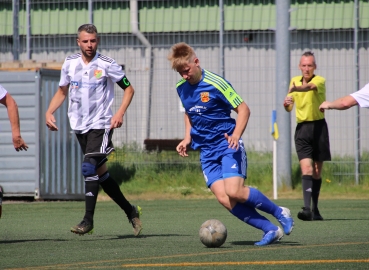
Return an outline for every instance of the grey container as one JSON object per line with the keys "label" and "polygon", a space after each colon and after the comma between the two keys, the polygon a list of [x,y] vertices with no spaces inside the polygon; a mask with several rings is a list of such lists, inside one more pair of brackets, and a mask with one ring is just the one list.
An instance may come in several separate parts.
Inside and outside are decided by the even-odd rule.
{"label": "grey container", "polygon": [[16,152],[12,144],[11,130],[5,106],[0,106],[0,184],[4,189],[4,197],[33,197],[37,199],[84,199],[84,183],[80,168],[83,155],[74,134],[70,128],[67,115],[68,101],[66,100],[54,114],[60,131],[54,132],[49,131],[45,124],[45,113],[52,98],[58,87],[60,70],[53,70],[41,69],[35,71],[13,72],[4,71],[0,72],[0,83],[15,99],[19,107],[21,130],[22,136],[29,147],[28,151]]}

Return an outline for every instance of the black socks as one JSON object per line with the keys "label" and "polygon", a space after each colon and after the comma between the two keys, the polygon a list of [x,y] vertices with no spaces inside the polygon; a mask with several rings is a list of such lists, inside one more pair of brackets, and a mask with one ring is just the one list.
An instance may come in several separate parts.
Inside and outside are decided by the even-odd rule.
{"label": "black socks", "polygon": [[117,203],[121,207],[129,218],[130,218],[132,211],[132,206],[127,200],[124,196],[120,189],[119,185],[115,181],[115,180],[110,177],[108,172],[107,172],[101,176],[98,181],[85,181],[85,213],[84,220],[89,221],[87,222],[93,223],[94,210],[95,210],[98,193],[100,184],[104,191],[115,203]]}
{"label": "black socks", "polygon": [[109,176],[108,172],[107,172],[101,176],[100,179],[103,180],[100,184],[106,194],[116,203],[123,209],[127,216],[128,217],[130,217],[132,212],[132,206],[127,200],[124,196],[120,189],[119,185],[116,182],[116,181]]}
{"label": "black socks", "polygon": [[93,222],[93,217],[97,199],[99,188],[99,181],[85,181],[85,211],[86,209],[84,220],[85,220],[91,223]]}
{"label": "black socks", "polygon": [[312,176],[308,175],[303,175],[302,178],[302,188],[303,192],[304,204],[305,209],[310,210],[312,209],[310,207],[312,195],[313,179]]}
{"label": "black socks", "polygon": [[[313,211],[318,209],[318,201],[322,182],[321,178],[319,179],[313,179],[313,177],[308,175],[303,175],[302,178],[302,186],[304,201],[304,206],[306,209],[313,210]],[[311,209],[310,205],[312,201],[312,209]]]}
{"label": "black socks", "polygon": [[320,179],[313,179],[312,192],[311,197],[312,195],[312,210],[314,211],[318,210],[318,201],[321,187],[322,181],[321,177]]}

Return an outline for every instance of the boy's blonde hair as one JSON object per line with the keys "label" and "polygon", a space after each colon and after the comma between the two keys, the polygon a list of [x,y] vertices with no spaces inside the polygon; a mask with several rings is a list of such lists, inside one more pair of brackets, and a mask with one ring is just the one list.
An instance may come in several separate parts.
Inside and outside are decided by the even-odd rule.
{"label": "boy's blonde hair", "polygon": [[171,62],[172,68],[173,70],[177,70],[182,67],[189,63],[191,61],[197,57],[193,48],[187,44],[183,42],[180,43],[174,44],[171,48],[170,52],[167,58]]}

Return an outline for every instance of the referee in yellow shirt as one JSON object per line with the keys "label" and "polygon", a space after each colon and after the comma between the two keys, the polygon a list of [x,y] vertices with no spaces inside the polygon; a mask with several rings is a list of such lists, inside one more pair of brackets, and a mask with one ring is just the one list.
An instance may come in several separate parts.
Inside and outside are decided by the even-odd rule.
{"label": "referee in yellow shirt", "polygon": [[328,127],[324,117],[324,112],[319,111],[319,105],[326,100],[325,78],[314,74],[315,69],[317,68],[313,52],[308,51],[303,54],[300,59],[299,68],[303,75],[291,78],[288,94],[285,98],[284,103],[284,108],[289,112],[293,109],[293,105],[296,104],[296,120],[297,124],[294,137],[296,150],[299,160],[302,173],[302,185],[304,202],[304,206],[298,214],[298,218],[305,221],[318,220],[323,220],[318,208],[318,200],[322,181],[321,174],[323,166],[323,162],[331,160]]}

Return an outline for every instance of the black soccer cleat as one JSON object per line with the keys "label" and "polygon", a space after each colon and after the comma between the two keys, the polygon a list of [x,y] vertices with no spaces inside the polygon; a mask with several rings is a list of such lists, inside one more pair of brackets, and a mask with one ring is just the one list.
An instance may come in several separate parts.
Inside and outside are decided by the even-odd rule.
{"label": "black soccer cleat", "polygon": [[84,220],[83,219],[80,223],[74,226],[70,229],[73,233],[81,235],[88,234],[92,234],[93,232],[93,223],[88,222]]}
{"label": "black soccer cleat", "polygon": [[128,221],[132,224],[133,230],[134,237],[135,236],[141,235],[140,234],[142,230],[142,223],[140,219],[140,218],[142,214],[142,210],[140,206],[136,206],[132,205],[132,209],[131,216]]}
{"label": "black soccer cleat", "polygon": [[313,214],[310,209],[308,209],[304,207],[302,207],[302,211],[298,212],[298,213],[297,217],[301,220],[306,221],[312,221],[313,219]]}
{"label": "black soccer cleat", "polygon": [[324,220],[322,216],[321,217],[320,213],[318,209],[314,209],[312,213],[313,213],[313,220],[320,221]]}

